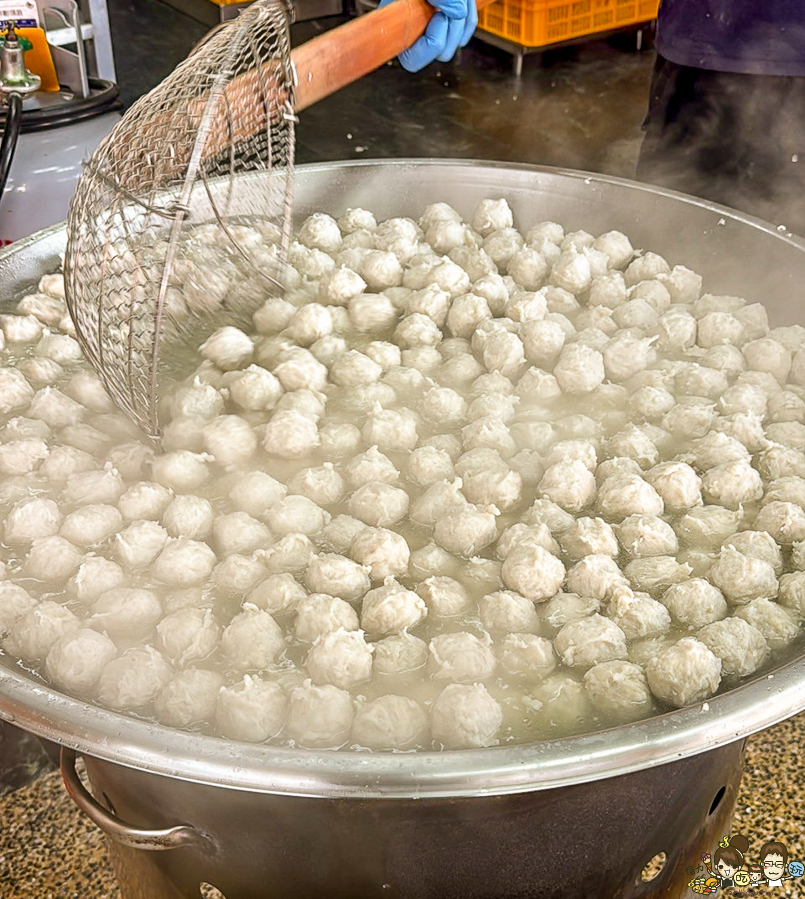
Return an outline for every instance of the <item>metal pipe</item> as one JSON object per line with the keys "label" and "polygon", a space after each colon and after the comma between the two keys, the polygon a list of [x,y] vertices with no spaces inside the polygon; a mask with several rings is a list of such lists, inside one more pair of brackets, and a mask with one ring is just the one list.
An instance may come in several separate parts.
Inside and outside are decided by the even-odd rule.
{"label": "metal pipe", "polygon": [[5,126],[0,144],[0,197],[2,197],[8,179],[21,129],[22,117],[22,96],[16,92],[11,92],[7,97],[7,110]]}

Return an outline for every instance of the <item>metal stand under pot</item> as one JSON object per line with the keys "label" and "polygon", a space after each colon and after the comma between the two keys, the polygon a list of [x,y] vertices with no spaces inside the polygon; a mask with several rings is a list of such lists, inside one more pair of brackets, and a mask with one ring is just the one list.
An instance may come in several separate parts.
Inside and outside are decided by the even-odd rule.
{"label": "metal stand under pot", "polygon": [[[729,828],[740,783],[745,740],[688,759],[598,781],[508,795],[378,799],[298,797],[235,791],[160,777],[87,757],[86,766],[94,791],[114,813],[93,799],[75,772],[75,752],[62,750],[62,770],[69,793],[82,810],[108,834],[110,853],[123,899],[199,899],[201,883],[212,884],[228,899],[468,899],[642,899],[680,899],[689,893],[689,868],[703,847],[716,845]],[[193,826],[167,827],[181,821],[193,821]]]}

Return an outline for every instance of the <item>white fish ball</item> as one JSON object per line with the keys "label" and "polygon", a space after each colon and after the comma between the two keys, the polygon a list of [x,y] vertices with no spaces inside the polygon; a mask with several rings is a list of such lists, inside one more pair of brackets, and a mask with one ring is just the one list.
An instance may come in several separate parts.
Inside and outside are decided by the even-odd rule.
{"label": "white fish ball", "polygon": [[305,456],[313,449],[319,446],[320,441],[316,423],[307,416],[298,412],[290,410],[277,411],[265,427],[263,446],[268,453],[291,459]]}
{"label": "white fish ball", "polygon": [[104,542],[121,528],[123,521],[123,517],[118,509],[114,506],[102,504],[89,504],[67,515],[64,519],[59,532],[61,536],[77,545],[86,547]]}
{"label": "white fish ball", "polygon": [[56,602],[47,600],[38,604],[16,620],[10,634],[3,643],[4,651],[27,663],[44,660],[57,640],[78,630],[82,624],[79,619],[71,610]]}
{"label": "white fish ball", "polygon": [[389,527],[404,518],[408,511],[409,503],[409,496],[404,490],[382,482],[371,482],[358,488],[349,499],[348,510],[350,515],[374,527]]}
{"label": "white fish ball", "polygon": [[307,597],[307,593],[290,573],[269,575],[250,591],[245,600],[275,616],[292,611]]}
{"label": "white fish ball", "polygon": [[539,629],[539,621],[533,602],[525,597],[511,591],[499,591],[493,593],[489,593],[480,598],[478,602],[478,613],[484,628],[492,634],[532,633]]}
{"label": "white fish ball", "polygon": [[348,553],[354,538],[367,527],[363,522],[348,515],[343,514],[334,517],[321,531],[322,547],[328,551],[343,554]]}
{"label": "white fish ball", "polygon": [[706,471],[702,478],[702,489],[705,499],[709,502],[734,509],[762,498],[763,494],[763,485],[760,474],[746,461],[742,460],[715,466]]}
{"label": "white fish ball", "polygon": [[429,667],[434,680],[446,680],[453,683],[474,684],[492,677],[498,662],[491,647],[491,641],[487,635],[482,639],[468,632],[455,632],[434,636],[429,643]]}
{"label": "white fish ball", "polygon": [[47,358],[34,358],[26,359],[20,363],[19,370],[24,374],[28,381],[37,385],[50,385],[60,380],[64,374],[64,369],[58,363],[51,359]]}
{"label": "white fish ball", "polygon": [[615,534],[611,526],[601,518],[582,517],[575,520],[574,524],[560,536],[559,540],[562,550],[572,559],[578,561],[586,556],[595,554],[600,555],[616,556],[620,550]]}
{"label": "white fish ball", "polygon": [[256,330],[262,334],[272,335],[281,332],[286,326],[296,308],[286,300],[276,297],[271,297],[265,301],[261,307],[254,313],[253,320]]}
{"label": "white fish ball", "polygon": [[705,645],[721,660],[723,676],[747,676],[760,668],[768,653],[768,645],[761,631],[741,618],[731,617],[707,625],[698,632],[697,639]]}
{"label": "white fish ball", "polygon": [[481,322],[493,317],[487,301],[484,297],[470,292],[455,298],[452,302],[446,318],[446,325],[452,335],[456,337],[470,337]]}
{"label": "white fish ball", "polygon": [[35,539],[32,544],[23,564],[22,573],[24,577],[29,577],[51,583],[57,583],[65,580],[73,574],[80,564],[83,558],[83,554],[76,546],[60,536],[50,536]]}
{"label": "white fish ball", "polygon": [[223,632],[220,642],[220,647],[230,664],[239,670],[264,669],[277,662],[285,647],[282,629],[277,624],[269,613],[249,603],[244,603],[242,612],[235,616]]}
{"label": "white fish ball", "polygon": [[329,254],[335,253],[340,247],[342,241],[341,232],[337,223],[332,217],[324,213],[314,213],[305,220],[299,230],[298,235],[298,241],[308,248],[315,248]]}
{"label": "white fish ball", "polygon": [[684,352],[691,349],[695,344],[698,322],[688,311],[675,307],[663,313],[656,327],[656,335],[658,339],[655,345],[658,350],[665,353],[671,353]]}
{"label": "white fish ball", "polygon": [[302,746],[314,748],[319,747],[337,748],[348,739],[354,716],[353,703],[349,693],[331,684],[317,686],[306,680],[304,684],[293,689],[290,695],[287,725],[288,735]]}
{"label": "white fish ball", "polygon": [[382,581],[389,577],[407,574],[410,557],[410,549],[404,537],[386,528],[362,527],[355,535],[349,547],[349,554],[363,569],[367,570],[372,581]]}
{"label": "white fish ball", "polygon": [[503,714],[500,706],[482,684],[467,685],[449,684],[438,696],[431,710],[431,727],[433,738],[448,749],[479,748],[493,745],[497,740],[497,733],[503,721]]}
{"label": "white fish ball", "polygon": [[61,364],[68,364],[77,362],[83,359],[83,354],[79,343],[71,336],[67,334],[57,334],[49,333],[46,328],[45,331],[34,349],[35,354],[41,356],[49,358]]}
{"label": "white fish ball", "polygon": [[98,684],[98,698],[101,703],[116,710],[125,711],[139,709],[151,703],[171,679],[173,673],[170,665],[152,645],[128,650],[122,655],[108,663],[100,677]]}
{"label": "white fish ball", "polygon": [[271,532],[267,526],[243,512],[236,512],[214,518],[212,530],[212,542],[218,554],[223,557],[234,553],[241,554],[248,554],[271,545],[273,541]]}
{"label": "white fish ball", "polygon": [[283,484],[263,471],[252,471],[240,476],[229,492],[229,498],[236,510],[245,512],[254,517],[261,517],[270,508],[285,497],[287,489]]}
{"label": "white fish ball", "polygon": [[327,384],[327,367],[316,359],[314,355],[307,349],[296,347],[283,352],[279,363],[274,366],[273,372],[286,392],[308,388],[317,391],[324,390]]}
{"label": "white fish ball", "polygon": [[694,578],[671,586],[662,597],[662,601],[676,622],[689,630],[698,629],[726,617],[728,613],[728,605],[720,589],[703,578]]}
{"label": "white fish ball", "polygon": [[586,672],[582,681],[589,700],[598,711],[622,721],[633,721],[647,716],[653,709],[654,704],[645,673],[639,665],[627,661],[613,660],[595,665]]}
{"label": "white fish ball", "polygon": [[187,728],[211,720],[215,714],[219,691],[223,685],[223,677],[216,672],[204,669],[188,668],[178,673],[161,691],[154,703],[154,710],[161,723],[173,727]]}
{"label": "white fish ball", "polygon": [[541,606],[539,613],[542,620],[556,631],[569,622],[580,620],[589,616],[600,610],[600,601],[594,597],[570,593],[559,593],[550,600]]}
{"label": "white fish ball", "polygon": [[188,451],[179,451],[155,457],[152,463],[152,476],[155,481],[165,487],[178,493],[189,493],[206,483],[210,475],[208,463],[212,458],[205,454],[199,454]]}
{"label": "white fish ball", "polygon": [[473,556],[495,541],[497,534],[496,516],[490,512],[485,512],[468,505],[467,507],[448,512],[440,517],[435,523],[434,538],[439,545],[449,552],[468,557]]}
{"label": "white fish ball", "polygon": [[210,609],[183,608],[166,615],[157,626],[157,645],[161,652],[180,667],[184,667],[190,663],[206,659],[217,649],[221,635],[221,630]]}
{"label": "white fish ball", "polygon": [[115,562],[100,556],[90,556],[86,557],[68,583],[67,588],[81,603],[89,603],[94,601],[107,591],[122,586],[125,580],[125,576],[121,567]]}
{"label": "white fish ball", "polygon": [[258,445],[257,438],[252,428],[247,421],[237,415],[225,415],[214,419],[205,426],[202,431],[205,449],[219,465],[228,470],[242,468],[255,453]]}
{"label": "white fish ball", "polygon": [[372,672],[372,647],[366,643],[362,631],[339,629],[322,635],[315,640],[305,659],[305,666],[313,682],[317,684],[331,684],[342,689],[348,689],[369,679]]}
{"label": "white fish ball", "polygon": [[633,514],[660,516],[664,510],[663,500],[654,488],[640,476],[627,474],[607,477],[600,486],[596,501],[596,508],[604,517],[614,520],[621,520]]}
{"label": "white fish ball", "polygon": [[86,413],[86,409],[79,403],[71,399],[56,388],[46,387],[36,392],[27,410],[28,417],[45,421],[51,428],[58,429],[80,422]]}
{"label": "white fish ball", "polygon": [[641,557],[661,555],[670,555],[676,553],[678,549],[678,543],[677,536],[672,527],[662,519],[656,516],[634,515],[626,518],[617,529],[618,537],[622,548],[632,557]]}
{"label": "white fish ball", "polygon": [[703,503],[701,492],[702,481],[691,466],[683,462],[669,461],[658,464],[645,473],[645,479],[655,490],[660,497],[666,509],[670,512],[682,512],[695,506],[699,506]]}
{"label": "white fish ball", "polygon": [[223,686],[218,693],[215,715],[216,723],[223,736],[235,740],[258,743],[263,742],[279,734],[285,722],[288,707],[288,703],[282,688],[276,683],[246,674],[242,681],[232,686]]}
{"label": "white fish ball", "polygon": [[171,537],[186,537],[192,539],[205,539],[211,532],[215,516],[213,508],[210,502],[202,497],[191,495],[182,495],[176,497],[167,505],[159,521]]}
{"label": "white fish ball", "polygon": [[412,552],[409,564],[409,575],[413,581],[419,582],[430,576],[447,576],[455,574],[458,568],[458,562],[455,557],[434,543],[430,543]]}
{"label": "white fish ball", "polygon": [[273,409],[282,395],[283,389],[276,377],[264,368],[256,365],[250,365],[245,369],[238,372],[232,377],[225,380],[226,389],[232,402],[240,409],[247,411],[259,411]]}
{"label": "white fish ball", "polygon": [[361,628],[372,638],[379,638],[414,628],[427,616],[428,610],[424,600],[413,591],[407,590],[391,578],[388,578],[383,586],[368,591],[364,596],[361,611]]}
{"label": "white fish ball", "polygon": [[499,644],[498,653],[499,663],[506,673],[516,678],[526,678],[531,682],[539,680],[549,675],[556,668],[558,661],[550,640],[531,633],[508,633]]}
{"label": "white fish ball", "polygon": [[229,371],[242,368],[250,362],[254,351],[252,340],[240,330],[231,326],[227,326],[214,331],[199,348],[201,354],[212,362],[223,371]]}
{"label": "white fish ball", "polygon": [[447,316],[451,306],[451,296],[449,292],[434,284],[429,284],[421,289],[411,293],[406,300],[405,309],[406,315],[420,314],[428,317],[439,328],[444,327],[447,320]]}
{"label": "white fish ball", "polygon": [[173,418],[195,418],[207,420],[213,418],[221,413],[224,407],[224,399],[217,389],[210,384],[203,383],[199,378],[195,378],[192,384],[180,388],[170,397],[170,404]]}
{"label": "white fish ball", "polygon": [[403,280],[403,267],[393,252],[382,250],[371,250],[366,252],[361,261],[359,273],[371,290],[383,290],[387,288],[401,285]]}
{"label": "white fish ball", "polygon": [[785,383],[791,370],[792,362],[791,352],[779,342],[769,337],[763,337],[743,345],[743,353],[750,370],[769,373],[781,384]]}
{"label": "white fish ball", "polygon": [[417,591],[426,603],[429,615],[441,618],[457,617],[470,609],[472,602],[470,595],[461,583],[449,576],[431,576],[424,579],[417,587]]}
{"label": "white fish ball", "polygon": [[395,326],[399,317],[397,309],[389,297],[382,294],[370,293],[371,294],[360,293],[348,300],[348,312],[351,326],[359,331],[374,334],[385,333]]}
{"label": "white fish ball", "polygon": [[324,593],[341,598],[347,601],[355,602],[370,589],[370,580],[366,569],[356,562],[338,554],[324,554],[312,558],[305,573],[304,582],[307,589],[312,593]]}
{"label": "white fish ball", "polygon": [[593,597],[601,601],[609,600],[616,589],[628,586],[627,580],[617,563],[609,555],[590,555],[583,558],[567,571],[567,589],[571,592]]}
{"label": "white fish ball", "polygon": [[119,510],[127,521],[144,520],[159,520],[173,500],[172,492],[162,485],[152,482],[138,482],[130,487],[121,495],[118,505]]}
{"label": "white fish ball", "polygon": [[782,544],[788,544],[805,539],[805,513],[799,505],[785,501],[774,501],[766,504],[759,512],[754,522],[754,529],[768,531],[775,540]]}
{"label": "white fish ball", "polygon": [[376,750],[408,750],[424,745],[428,729],[428,716],[416,701],[407,697],[396,695],[386,695],[358,706],[352,729],[352,740],[359,745]]}
{"label": "white fish ball", "polygon": [[11,546],[25,546],[30,544],[38,538],[50,537],[58,533],[62,520],[62,515],[57,505],[53,500],[36,497],[18,502],[9,510],[3,524],[4,542]]}
{"label": "white fish ball", "polygon": [[296,610],[296,617],[294,632],[297,639],[306,642],[312,643],[325,634],[340,630],[351,631],[358,631],[359,623],[357,614],[351,605],[342,599],[325,594],[311,594],[297,603]]}
{"label": "white fish ball", "polygon": [[279,538],[294,533],[309,535],[317,534],[330,521],[331,515],[305,496],[291,495],[276,503],[265,512],[264,517],[272,533]]}
{"label": "white fish ball", "polygon": [[170,540],[157,557],[153,567],[153,575],[163,583],[173,586],[191,586],[205,581],[211,574],[217,560],[214,551],[204,543],[184,538],[177,538]]}
{"label": "white fish ball", "polygon": [[266,550],[260,553],[269,573],[300,572],[307,567],[308,563],[315,553],[315,548],[309,537],[302,533],[289,533]]}
{"label": "white fish ball", "polygon": [[557,653],[561,656],[563,664],[569,667],[589,668],[602,662],[627,658],[626,637],[622,629],[614,622],[596,613],[586,618],[564,625],[556,636],[554,645]]}
{"label": "white fish ball", "polygon": [[499,199],[485,199],[480,201],[473,214],[472,225],[475,231],[485,236],[494,231],[506,228],[511,228],[513,224],[513,213],[504,197]]}
{"label": "white fish ball", "polygon": [[[524,246],[523,236],[515,229],[510,227],[503,227],[488,234],[483,241],[482,248],[500,272],[507,272],[509,264],[514,255]],[[514,285],[514,281],[512,278],[509,284]]]}
{"label": "white fish ball", "polygon": [[321,303],[330,306],[346,306],[350,300],[363,292],[367,285],[357,272],[343,265],[342,265],[334,270],[325,274],[320,280],[318,296]]}
{"label": "white fish ball", "polygon": [[445,450],[432,446],[420,446],[413,451],[408,458],[407,472],[409,479],[419,486],[426,487],[441,480],[450,480],[454,474],[454,468],[450,455]]}
{"label": "white fish ball", "polygon": [[735,614],[737,618],[741,618],[759,631],[765,639],[770,650],[779,650],[790,644],[798,635],[800,629],[795,612],[767,599],[758,598],[738,609]]}
{"label": "white fish ball", "polygon": [[624,588],[615,591],[607,610],[607,615],[619,626],[626,636],[627,640],[631,641],[654,635],[666,633],[670,629],[671,621],[669,611],[662,603],[645,594],[635,593],[630,589]]}
{"label": "white fish ball", "polygon": [[507,556],[500,571],[506,586],[536,602],[544,601],[550,598],[560,589],[565,577],[565,568],[561,561],[541,546],[534,545],[515,547]]}
{"label": "white fish ball", "polygon": [[67,634],[57,640],[48,653],[45,664],[46,674],[56,687],[76,696],[88,696],[93,690],[107,666],[119,653],[110,638],[88,627]]}
{"label": "white fish ball", "polygon": [[34,395],[34,391],[22,374],[14,369],[6,368],[0,368],[0,414],[4,414],[27,407]]}
{"label": "white fish ball", "polygon": [[588,393],[603,382],[606,373],[602,354],[596,350],[581,344],[565,344],[553,369],[554,375],[560,387],[564,392],[572,394],[581,394]]}
{"label": "white fish ball", "polygon": [[406,675],[423,668],[427,661],[428,655],[428,645],[422,640],[404,631],[379,640],[373,644],[374,649],[373,658],[373,671],[375,675],[395,677]]}
{"label": "white fish ball", "polygon": [[155,522],[149,521],[135,521],[117,534],[112,545],[112,552],[117,562],[128,569],[142,568],[152,563],[163,549],[168,541],[168,535],[164,528]]}
{"label": "white fish ball", "polygon": [[718,559],[709,572],[709,580],[722,591],[729,602],[734,605],[742,605],[756,598],[774,599],[777,595],[779,586],[773,566],[765,560],[748,557],[727,545],[721,549]]}
{"label": "white fish ball", "polygon": [[546,470],[538,488],[539,493],[556,503],[569,512],[579,512],[591,503],[595,497],[596,491],[596,484],[595,477],[581,461],[571,460],[558,462]]}
{"label": "white fish ball", "polygon": [[88,621],[92,627],[111,636],[130,639],[147,635],[162,617],[162,607],[156,594],[152,591],[140,588],[115,587],[100,594],[92,606],[92,614]]}

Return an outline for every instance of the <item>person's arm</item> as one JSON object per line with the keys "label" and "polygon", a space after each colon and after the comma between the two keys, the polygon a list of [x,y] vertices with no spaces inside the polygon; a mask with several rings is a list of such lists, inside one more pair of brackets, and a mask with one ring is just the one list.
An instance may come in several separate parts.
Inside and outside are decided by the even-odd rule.
{"label": "person's arm", "polygon": [[[436,60],[444,62],[452,58],[460,47],[466,46],[475,30],[478,22],[478,14],[475,0],[428,0],[437,9],[425,31],[424,35],[398,57],[402,67],[411,72],[417,72]],[[379,5],[382,7],[395,0],[381,0]]]}

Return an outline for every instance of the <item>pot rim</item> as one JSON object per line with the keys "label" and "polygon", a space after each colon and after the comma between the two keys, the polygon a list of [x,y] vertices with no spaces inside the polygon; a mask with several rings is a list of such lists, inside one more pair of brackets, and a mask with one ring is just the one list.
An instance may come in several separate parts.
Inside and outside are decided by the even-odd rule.
{"label": "pot rim", "polygon": [[[538,743],[505,745],[481,750],[397,753],[315,750],[248,744],[169,728],[75,700],[33,679],[0,652],[0,718],[71,749],[113,763],[187,781],[256,792],[323,798],[402,799],[504,795],[566,786],[612,777],[677,761],[713,749],[769,727],[805,709],[805,655],[758,675],[755,679],[703,703],[611,729]],[[383,159],[309,164],[297,167],[297,173],[331,173],[349,169],[447,166],[510,171],[580,180],[594,191],[597,185],[607,185],[667,198],[706,210],[726,220],[741,222],[805,251],[804,241],[764,221],[697,198],[615,177],[537,165],[450,159]],[[0,272],[13,265],[13,256],[34,245],[67,237],[63,223],[22,239],[0,253]]]}

